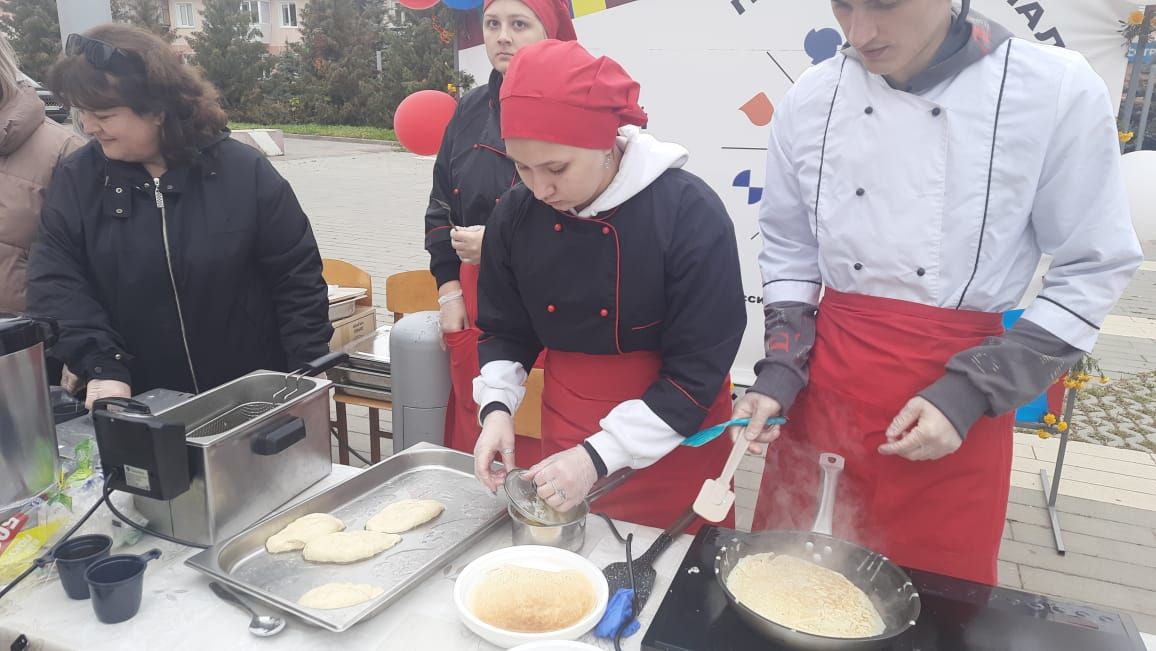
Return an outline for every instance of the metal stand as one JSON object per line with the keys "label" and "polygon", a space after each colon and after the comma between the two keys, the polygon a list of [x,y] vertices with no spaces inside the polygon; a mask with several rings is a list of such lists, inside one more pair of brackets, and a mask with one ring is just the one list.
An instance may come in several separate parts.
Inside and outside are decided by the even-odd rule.
{"label": "metal stand", "polygon": [[1060,555],[1066,555],[1066,549],[1064,544],[1056,506],[1066,449],[1071,428],[1071,416],[1074,408],[1076,397],[1076,389],[1068,389],[1065,395],[1064,413],[1062,421],[1068,423],[1067,429],[1060,433],[1060,445],[1057,456],[1053,477],[1050,482],[1047,470],[1041,468],[1040,473],[1042,488],[1050,518],[1057,551]]}

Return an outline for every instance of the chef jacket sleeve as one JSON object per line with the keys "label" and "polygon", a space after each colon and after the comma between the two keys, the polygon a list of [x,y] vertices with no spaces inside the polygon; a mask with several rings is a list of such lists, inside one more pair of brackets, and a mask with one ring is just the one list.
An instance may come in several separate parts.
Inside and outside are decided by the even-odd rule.
{"label": "chef jacket sleeve", "polygon": [[667,268],[664,291],[666,312],[660,346],[662,361],[658,378],[647,388],[641,399],[622,402],[600,421],[601,430],[586,439],[598,470],[612,473],[623,467],[644,468],[661,459],[702,426],[710,407],[724,387],[745,329],[746,315],[734,225],[717,195],[696,178],[701,185],[691,187],[677,203],[682,206],[665,255]]}
{"label": "chef jacket sleeve", "polygon": [[453,249],[450,236],[451,230],[451,217],[452,181],[450,171],[455,131],[461,109],[460,101],[447,127],[434,165],[432,184],[428,206],[425,215],[425,247],[430,256],[430,271],[434,275],[438,288],[447,282],[460,280],[460,259]]}
{"label": "chef jacket sleeve", "polygon": [[765,323],[765,358],[755,365],[756,380],[750,390],[773,398],[780,403],[785,414],[807,381],[807,365],[815,337],[815,309],[822,284],[819,266],[818,244],[811,226],[811,210],[800,189],[793,150],[793,131],[794,91],[789,91],[777,109],[771,124],[771,134],[768,147],[766,179],[759,215],[759,224],[764,244],[759,259],[762,276]]}
{"label": "chef jacket sleeve", "polygon": [[481,332],[478,342],[480,374],[474,381],[474,401],[484,411],[491,403],[499,402],[515,414],[523,396],[526,373],[543,348],[524,305],[511,259],[512,241],[516,215],[526,207],[524,203],[514,200],[508,191],[491,217],[483,238],[482,253],[480,266],[477,326]]}
{"label": "chef jacket sleeve", "polygon": [[1084,352],[1092,351],[1100,327],[1144,258],[1131,222],[1127,194],[1121,170],[1115,113],[1105,84],[1083,58],[1073,59],[1061,82],[1058,94],[1057,118],[1051,132],[1033,206],[1032,224],[1040,250],[1054,258],[1044,278],[1041,293],[1028,307],[1023,317]]}
{"label": "chef jacket sleeve", "polygon": [[132,384],[123,340],[115,330],[101,300],[101,292],[89,280],[89,265],[81,220],[82,215],[71,175],[63,168],[58,168],[47,192],[41,215],[40,236],[31,246],[27,277],[29,313],[56,319],[59,325],[59,339],[50,352],[52,356],[62,361],[84,382],[93,379],[110,379]]}
{"label": "chef jacket sleeve", "polygon": [[1021,318],[1004,336],[987,338],[981,345],[960,352],[948,361],[945,375],[919,394],[938,408],[953,425],[963,439],[981,415],[996,416],[1013,410],[1037,398],[1078,360],[1085,354],[1031,321]]}
{"label": "chef jacket sleeve", "polygon": [[258,262],[265,281],[270,289],[278,321],[281,343],[289,369],[293,370],[329,352],[329,344],[333,331],[328,315],[327,285],[323,277],[321,257],[310,223],[289,184],[266,159],[260,158],[257,165],[258,238]]}

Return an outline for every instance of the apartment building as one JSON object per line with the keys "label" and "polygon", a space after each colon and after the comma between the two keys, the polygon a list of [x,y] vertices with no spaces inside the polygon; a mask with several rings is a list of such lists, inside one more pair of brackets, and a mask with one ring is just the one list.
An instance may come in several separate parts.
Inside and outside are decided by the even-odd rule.
{"label": "apartment building", "polygon": [[[258,39],[267,44],[270,53],[277,54],[283,51],[291,44],[300,40],[299,13],[309,0],[239,0],[240,10],[249,15],[251,24],[262,33]],[[174,48],[185,55],[191,55],[192,51],[185,37],[200,31],[203,24],[204,0],[167,0],[168,20],[172,30],[177,34],[177,38],[173,43]]]}
{"label": "apartment building", "polygon": [[[238,0],[241,11],[249,15],[251,23],[261,32],[259,40],[267,44],[270,54],[280,54],[291,44],[300,41],[300,14],[310,0]],[[167,20],[178,37],[172,45],[185,56],[191,56],[192,51],[185,37],[200,31],[203,23],[204,0],[166,0]],[[396,22],[400,17],[398,0],[383,0],[389,22]]]}

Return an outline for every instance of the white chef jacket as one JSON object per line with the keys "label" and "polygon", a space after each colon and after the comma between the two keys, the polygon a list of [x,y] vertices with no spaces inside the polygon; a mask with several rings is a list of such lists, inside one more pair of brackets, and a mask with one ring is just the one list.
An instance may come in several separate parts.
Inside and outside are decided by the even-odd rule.
{"label": "white chef jacket", "polygon": [[1054,257],[1040,293],[1023,316],[1080,350],[1091,351],[1100,326],[1143,258],[1131,221],[1121,171],[1114,112],[1106,85],[1078,52],[1012,38],[953,77],[917,95],[894,89],[855,59],[839,55],[806,71],[777,107],[768,151],[767,178],[759,219],[765,245],[760,257],[765,302],[796,301],[817,304],[822,284],[841,291],[903,300],[945,308],[998,312],[1014,308],[1025,293],[1043,252]]}

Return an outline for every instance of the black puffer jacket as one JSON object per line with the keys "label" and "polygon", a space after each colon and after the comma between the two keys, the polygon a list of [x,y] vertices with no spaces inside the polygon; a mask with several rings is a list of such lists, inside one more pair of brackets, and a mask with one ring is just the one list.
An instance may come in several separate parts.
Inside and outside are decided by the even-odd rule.
{"label": "black puffer jacket", "polygon": [[287,183],[257,151],[222,134],[194,163],[168,170],[160,180],[161,210],[150,174],[141,165],[107,160],[97,142],[91,142],[62,163],[52,180],[42,213],[41,238],[31,249],[29,268],[29,312],[59,319],[62,336],[51,352],[83,380],[105,378],[128,382],[135,393],[159,387],[190,392],[207,390],[257,369],[285,371],[326,353],[332,332],[320,256],[309,222]]}

